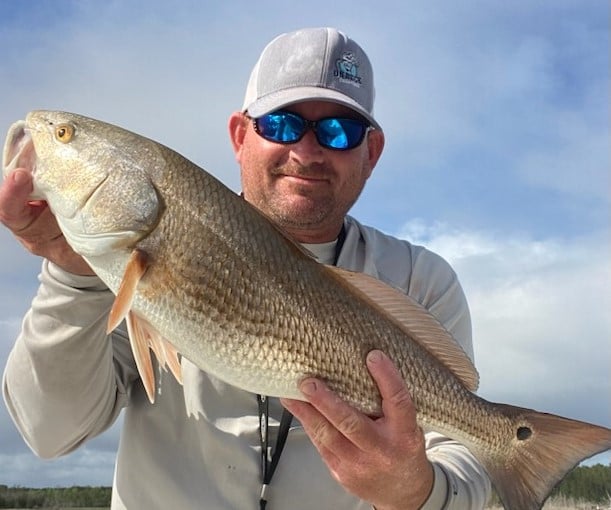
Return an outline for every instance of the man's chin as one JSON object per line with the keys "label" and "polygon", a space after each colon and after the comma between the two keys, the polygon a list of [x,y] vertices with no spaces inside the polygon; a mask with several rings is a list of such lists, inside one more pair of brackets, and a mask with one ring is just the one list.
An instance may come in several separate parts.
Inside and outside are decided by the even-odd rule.
{"label": "man's chin", "polygon": [[310,204],[298,203],[300,204],[293,203],[289,205],[286,205],[280,209],[275,209],[271,215],[271,219],[282,226],[291,228],[310,229],[315,229],[322,225],[327,215],[325,210],[314,207]]}

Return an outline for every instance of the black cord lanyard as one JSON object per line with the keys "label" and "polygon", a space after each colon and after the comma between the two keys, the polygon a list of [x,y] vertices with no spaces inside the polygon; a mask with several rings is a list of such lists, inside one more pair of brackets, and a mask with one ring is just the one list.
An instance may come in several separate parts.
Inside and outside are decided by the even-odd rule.
{"label": "black cord lanyard", "polygon": [[278,435],[273,453],[270,450],[268,438],[269,404],[269,398],[262,395],[257,395],[259,414],[261,453],[261,461],[262,483],[260,498],[260,510],[265,510],[267,502],[267,490],[277,466],[288,435],[293,416],[288,410],[284,409],[282,415]]}
{"label": "black cord lanyard", "polygon": [[[293,416],[288,410],[284,409],[282,415],[275,447],[272,452],[269,443],[269,436],[268,432],[269,418],[269,397],[263,395],[257,394],[259,421],[259,431],[261,450],[261,462],[262,484],[259,503],[260,510],[265,510],[267,503],[267,491],[279,461],[283,449],[287,439]],[[338,259],[346,237],[346,230],[343,224],[336,245],[333,265],[337,265]]]}

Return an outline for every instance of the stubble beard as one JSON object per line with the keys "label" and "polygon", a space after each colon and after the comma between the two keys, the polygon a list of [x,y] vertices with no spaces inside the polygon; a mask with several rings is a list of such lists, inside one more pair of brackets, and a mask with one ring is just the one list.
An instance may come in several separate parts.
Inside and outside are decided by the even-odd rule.
{"label": "stubble beard", "polygon": [[[301,186],[297,184],[292,184],[288,193],[275,189],[270,192],[267,203],[274,220],[281,226],[288,229],[308,230],[313,231],[327,226],[331,223],[338,221],[338,217],[343,218],[343,207],[341,194],[330,183],[328,188],[320,187],[313,188],[307,185]],[[320,165],[313,165],[305,167],[299,165],[287,164],[277,168],[271,172],[272,178],[282,179],[282,175],[307,177],[322,179],[328,179],[333,182],[333,170]]]}
{"label": "stubble beard", "polygon": [[[275,186],[259,188],[259,192],[248,198],[273,221],[282,228],[290,232],[303,231],[309,231],[314,232],[341,224],[346,214],[362,192],[363,183],[354,183],[351,190],[337,190],[331,184],[327,190],[323,188],[314,189],[306,185],[302,187],[296,184],[288,190],[279,189]],[[271,171],[271,179],[282,179],[281,175],[304,176],[314,177],[323,179],[327,176],[333,183],[333,171],[318,165],[307,167],[288,164],[277,167]]]}
{"label": "stubble beard", "polygon": [[293,228],[313,230],[324,224],[333,215],[334,203],[332,197],[309,197],[303,194],[296,196],[271,196],[267,203],[268,213],[276,223],[285,228]]}
{"label": "stubble beard", "polygon": [[266,214],[281,227],[289,231],[308,231],[315,232],[339,225],[343,222],[345,216],[360,195],[361,190],[356,190],[354,195],[345,196],[340,193],[337,197],[332,190],[322,195],[308,192],[307,190],[298,190],[290,195],[272,193],[266,202]]}

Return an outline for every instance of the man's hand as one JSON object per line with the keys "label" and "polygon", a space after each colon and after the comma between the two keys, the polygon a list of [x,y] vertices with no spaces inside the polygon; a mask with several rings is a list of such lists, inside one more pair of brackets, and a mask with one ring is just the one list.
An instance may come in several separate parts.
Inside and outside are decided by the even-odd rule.
{"label": "man's hand", "polygon": [[59,228],[57,223],[46,202],[40,201],[29,201],[28,197],[32,191],[32,180],[30,172],[24,169],[16,169],[7,176],[0,186],[0,222],[6,226],[29,252],[46,258],[68,272],[83,275],[93,275],[94,273],[85,261],[70,248]]}
{"label": "man's hand", "polygon": [[336,480],[350,492],[374,505],[377,510],[408,510],[420,508],[429,496],[434,480],[433,468],[426,456],[424,435],[416,420],[416,410],[400,374],[390,359],[380,351],[371,351],[367,358],[368,369],[378,386],[382,399],[383,417],[373,419],[351,407],[327,388],[323,382],[312,378],[304,380],[300,387],[309,402],[283,399],[282,403],[301,423]]}

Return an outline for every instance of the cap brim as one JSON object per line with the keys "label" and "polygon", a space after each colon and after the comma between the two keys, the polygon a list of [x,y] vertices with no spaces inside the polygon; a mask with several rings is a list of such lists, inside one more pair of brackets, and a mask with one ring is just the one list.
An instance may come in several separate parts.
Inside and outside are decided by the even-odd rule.
{"label": "cap brim", "polygon": [[354,100],[340,92],[327,88],[308,86],[310,87],[296,87],[275,92],[262,97],[257,100],[246,108],[246,110],[250,116],[256,118],[272,112],[300,102],[317,100],[331,102],[345,106],[351,109],[369,121],[374,128],[382,130],[381,127],[369,112],[365,110]]}

